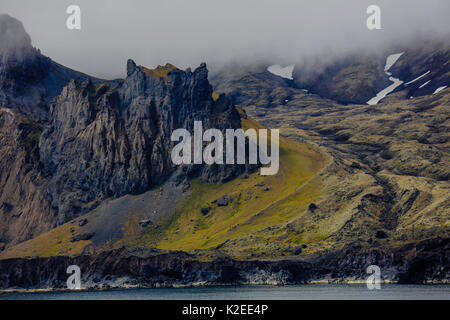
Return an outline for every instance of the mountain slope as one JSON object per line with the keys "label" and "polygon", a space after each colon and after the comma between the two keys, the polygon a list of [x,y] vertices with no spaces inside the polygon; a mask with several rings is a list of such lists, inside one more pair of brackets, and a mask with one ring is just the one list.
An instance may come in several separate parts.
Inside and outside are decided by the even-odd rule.
{"label": "mountain slope", "polygon": [[211,79],[211,83],[217,92],[226,94],[235,104],[244,106],[253,105],[260,107],[272,107],[285,103],[295,91],[292,81],[275,75],[266,70],[263,66],[251,66],[245,67],[232,64],[226,66],[218,72],[212,75]]}
{"label": "mountain slope", "polygon": [[[83,252],[92,252],[124,246],[150,246],[158,249],[191,251],[197,249],[213,249],[220,245],[222,250],[233,256],[248,258],[261,255],[280,256],[282,252],[293,254],[296,244],[294,239],[275,240],[280,243],[272,251],[265,245],[266,241],[273,241],[279,231],[294,218],[306,211],[311,202],[320,194],[320,183],[314,178],[325,163],[324,158],[316,151],[307,145],[281,138],[280,149],[281,156],[279,174],[272,176],[261,176],[257,173],[244,174],[240,178],[221,184],[214,184],[195,179],[181,183],[175,178],[157,188],[140,195],[108,200],[90,213],[75,221],[67,223],[47,233],[8,249],[0,257],[5,258],[24,256],[73,255]],[[262,128],[256,121],[245,117],[241,119],[243,128]],[[89,235],[89,239],[72,241],[77,236]],[[227,205],[219,205],[220,199],[227,199]],[[81,226],[79,222],[85,219],[86,223]],[[259,235],[254,240],[252,235]]]}
{"label": "mountain slope", "polygon": [[315,95],[297,94],[285,105],[263,110],[253,106],[246,107],[247,112],[265,125],[273,127],[282,126],[287,137],[315,144],[333,158],[332,163],[325,171],[323,176],[326,192],[310,220],[300,219],[291,225],[303,236],[315,225],[327,234],[325,243],[343,243],[352,239],[371,245],[386,247],[437,237],[448,238],[450,234],[449,161],[449,116],[450,96],[447,88],[440,93],[407,100],[388,97],[384,103],[374,106],[332,104]]}
{"label": "mountain slope", "polygon": [[[302,254],[340,249],[346,243],[355,243],[362,248],[390,248],[437,237],[448,239],[450,235],[449,160],[449,92],[447,87],[448,47],[439,42],[433,41],[394,49],[404,53],[388,70],[393,76],[401,79],[405,83],[375,105],[366,105],[367,99],[391,84],[382,81],[377,85],[370,85],[371,91],[357,86],[376,79],[361,71],[379,72],[381,78],[388,78],[385,73],[386,55],[371,60],[361,57],[333,65],[333,72],[320,69],[315,73],[318,78],[308,85],[316,83],[324,92],[307,86],[311,91],[302,90],[298,76],[302,71],[307,75],[309,70],[299,70],[295,82],[289,84],[289,96],[281,102],[272,104],[255,102],[260,98],[278,90],[285,91],[287,86],[285,80],[279,77],[279,84],[262,79],[251,67],[245,77],[246,66],[242,66],[234,77],[233,70],[224,71],[226,78],[233,80],[214,88],[218,91],[234,92],[236,101],[241,99],[243,109],[260,123],[268,127],[278,127],[290,139],[313,144],[332,160],[320,173],[321,189],[320,197],[314,199],[315,208],[299,215],[279,231],[279,238],[289,239],[296,235],[298,244],[306,244]],[[346,80],[335,78],[339,74],[354,74]],[[361,104],[350,104],[350,95],[354,95]],[[408,83],[427,71],[431,72],[404,87]],[[331,85],[334,89],[326,91],[327,85]]]}

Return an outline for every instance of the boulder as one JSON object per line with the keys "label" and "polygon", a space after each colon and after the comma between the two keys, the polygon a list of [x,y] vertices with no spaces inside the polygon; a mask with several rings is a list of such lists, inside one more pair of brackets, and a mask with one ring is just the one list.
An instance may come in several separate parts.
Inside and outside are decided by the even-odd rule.
{"label": "boulder", "polygon": [[218,199],[217,200],[217,206],[221,207],[226,206],[228,206],[228,204],[232,203],[232,198],[226,195]]}
{"label": "boulder", "polygon": [[85,233],[81,233],[83,234],[76,235],[72,237],[71,242],[75,242],[85,240],[89,240],[96,234],[92,232],[87,232]]}
{"label": "boulder", "polygon": [[149,219],[142,219],[144,220],[140,220],[139,223],[140,226],[146,228],[144,227],[148,227],[147,226],[152,224],[152,221]]}

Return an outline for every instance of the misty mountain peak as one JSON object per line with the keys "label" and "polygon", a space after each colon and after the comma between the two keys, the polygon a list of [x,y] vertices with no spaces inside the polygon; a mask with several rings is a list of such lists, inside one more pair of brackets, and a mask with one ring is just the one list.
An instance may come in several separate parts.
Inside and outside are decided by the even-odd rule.
{"label": "misty mountain peak", "polygon": [[3,62],[8,58],[14,58],[18,60],[23,60],[24,56],[25,55],[32,50],[31,39],[27,32],[26,32],[22,23],[18,20],[6,14],[0,14],[0,54],[2,57]]}

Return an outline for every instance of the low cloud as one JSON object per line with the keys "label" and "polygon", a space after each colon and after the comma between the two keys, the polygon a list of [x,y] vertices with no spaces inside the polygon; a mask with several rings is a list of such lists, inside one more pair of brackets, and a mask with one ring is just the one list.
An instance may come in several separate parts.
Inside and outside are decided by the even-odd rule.
{"label": "low cloud", "polygon": [[[195,67],[205,60],[213,71],[231,61],[251,64],[259,62],[289,64],[321,57],[329,59],[356,50],[374,51],[384,49],[394,43],[425,37],[448,37],[450,30],[449,18],[450,4],[449,0],[355,0],[339,1],[329,0],[313,1],[291,0],[162,0],[143,1],[79,0],[75,1],[57,0],[1,0],[0,13],[7,13],[22,21],[35,46],[56,61],[86,73],[105,78],[124,77],[127,59],[132,58],[139,64],[151,67],[170,62],[182,68]],[[373,3],[381,7],[382,30],[369,31],[366,27],[366,8]],[[82,12],[82,27],[80,31],[67,29],[65,23],[67,18],[66,9],[71,4],[80,5]]]}

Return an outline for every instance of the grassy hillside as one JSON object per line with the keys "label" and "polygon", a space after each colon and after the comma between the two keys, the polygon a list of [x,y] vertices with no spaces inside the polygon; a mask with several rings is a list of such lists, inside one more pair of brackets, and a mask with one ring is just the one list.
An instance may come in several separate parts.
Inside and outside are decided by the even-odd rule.
{"label": "grassy hillside", "polygon": [[[103,243],[93,243],[89,240],[71,242],[72,236],[87,231],[77,223],[69,222],[40,236],[5,251],[0,258],[24,256],[76,255],[85,250],[97,249],[103,247],[115,247],[120,245],[147,246],[171,250],[221,249],[235,257],[248,258],[269,252],[270,243],[277,248],[281,246],[287,248],[305,241],[294,235],[286,237],[282,233],[288,223],[308,211],[308,207],[320,195],[321,187],[320,180],[316,175],[325,163],[324,157],[309,145],[290,140],[280,137],[280,168],[278,174],[273,176],[260,176],[258,171],[250,175],[241,177],[224,184],[211,184],[202,182],[198,179],[192,180],[189,193],[184,199],[170,200],[177,204],[172,215],[168,212],[155,223],[143,229],[138,227],[139,216],[130,208],[127,213],[122,210],[123,219],[116,222],[115,228],[121,229],[121,238],[103,239]],[[113,214],[97,214],[97,209],[87,215],[90,225],[95,224],[97,229],[109,227]],[[263,128],[255,121],[248,117],[242,119],[242,128]],[[141,206],[151,211],[151,202],[144,197],[128,197],[130,201],[144,201]],[[233,201],[226,206],[218,206],[216,200],[225,196]],[[201,208],[208,208],[209,212],[205,214],[201,212]],[[277,250],[272,255],[283,254]]]}
{"label": "grassy hillside", "polygon": [[69,222],[48,232],[42,234],[37,237],[19,244],[11,248],[4,251],[0,256],[0,259],[22,257],[33,257],[37,256],[41,257],[45,257],[61,255],[79,255],[85,247],[92,242],[88,240],[83,240],[75,242],[71,242],[72,236],[78,234],[80,229],[78,225]]}
{"label": "grassy hillside", "polygon": [[[320,187],[317,179],[310,181],[325,163],[321,155],[305,144],[281,138],[280,143],[280,169],[277,175],[271,176],[261,176],[257,173],[221,185],[204,183],[199,180],[192,181],[192,187],[190,195],[172,218],[167,223],[163,229],[158,231],[150,228],[138,237],[136,244],[155,246],[162,249],[181,250],[206,249],[213,249],[218,246],[225,247],[234,240],[242,239],[242,244],[233,247],[231,254],[239,256],[256,249],[261,246],[262,251],[267,241],[276,241],[276,233],[272,231],[282,228],[295,217],[304,212],[320,193]],[[261,126],[252,119],[243,119],[242,128],[257,128]],[[216,200],[224,196],[234,199],[228,206],[217,207]],[[208,208],[209,212],[205,215],[201,213],[201,208]],[[254,234],[258,232],[258,241],[253,241]],[[284,239],[284,242],[295,241],[295,239]]]}

